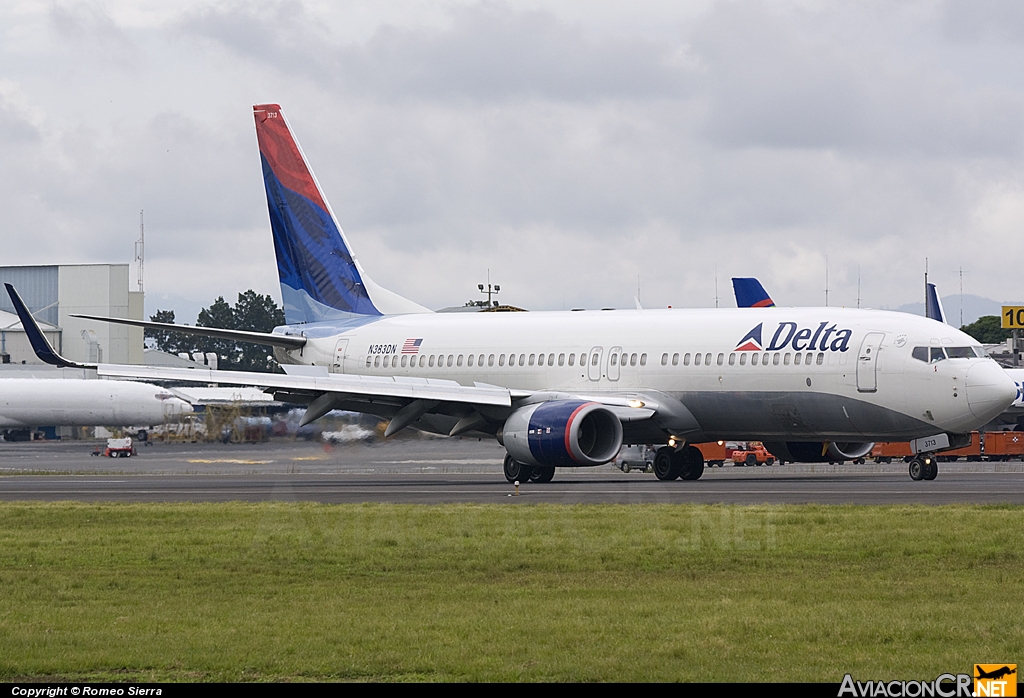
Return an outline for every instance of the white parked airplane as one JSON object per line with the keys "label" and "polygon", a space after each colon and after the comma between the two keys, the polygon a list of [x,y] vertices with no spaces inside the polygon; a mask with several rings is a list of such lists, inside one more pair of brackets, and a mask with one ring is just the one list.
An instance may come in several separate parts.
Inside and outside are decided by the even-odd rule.
{"label": "white parked airplane", "polygon": [[[598,465],[612,460],[622,444],[666,444],[656,452],[655,470],[659,479],[699,479],[705,465],[695,442],[768,438],[786,444],[794,460],[816,461],[849,457],[871,441],[920,439],[923,454],[959,443],[964,435],[1002,411],[1014,399],[1015,386],[970,337],[942,323],[899,313],[829,308],[705,310],[632,310],[561,312],[436,314],[373,283],[355,258],[278,105],[253,107],[287,322],[269,335],[90,316],[81,317],[272,345],[286,375],[99,364],[99,375],[256,385],[273,390],[276,399],[306,404],[305,424],[336,408],[367,412],[390,420],[388,435],[408,426],[442,434],[482,433],[495,436],[507,451],[504,472],[508,480],[550,481],[557,467]],[[74,365],[53,352],[39,331],[31,331],[36,353],[51,364]],[[950,346],[958,357],[939,366],[916,358],[919,352]],[[910,465],[914,479],[935,477],[934,460],[923,456]],[[34,323],[14,289],[7,287],[27,330]]]}
{"label": "white parked airplane", "polygon": [[161,424],[166,418],[192,413],[192,406],[168,390],[155,385],[126,381],[103,380],[24,378],[2,378],[0,382],[0,429],[21,429],[48,426],[144,426]]}

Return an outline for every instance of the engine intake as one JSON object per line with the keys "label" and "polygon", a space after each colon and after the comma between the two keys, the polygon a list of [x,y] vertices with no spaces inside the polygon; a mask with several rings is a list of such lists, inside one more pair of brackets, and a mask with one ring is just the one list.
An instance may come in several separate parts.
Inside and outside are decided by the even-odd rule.
{"label": "engine intake", "polygon": [[508,417],[502,430],[502,443],[512,458],[526,464],[540,466],[597,466],[612,460],[621,448],[623,433],[621,423],[614,413],[598,403],[578,400],[555,400],[519,408]]}
{"label": "engine intake", "polygon": [[764,444],[769,451],[778,458],[790,462],[819,462],[855,460],[869,455],[874,446],[874,442],[778,442]]}

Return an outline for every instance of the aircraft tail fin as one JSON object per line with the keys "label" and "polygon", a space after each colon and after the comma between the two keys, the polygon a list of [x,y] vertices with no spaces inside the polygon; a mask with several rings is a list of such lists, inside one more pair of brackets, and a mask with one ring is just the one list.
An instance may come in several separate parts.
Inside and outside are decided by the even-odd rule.
{"label": "aircraft tail fin", "polygon": [[373,283],[359,264],[323,194],[278,104],[254,105],[254,115],[287,324],[347,319],[357,316],[373,316],[431,311]]}
{"label": "aircraft tail fin", "polygon": [[775,303],[770,297],[757,279],[752,277],[735,277],[732,279],[737,307],[748,308],[775,307]]}
{"label": "aircraft tail fin", "polygon": [[926,317],[937,320],[944,323],[946,322],[944,312],[935,284],[926,283]]}

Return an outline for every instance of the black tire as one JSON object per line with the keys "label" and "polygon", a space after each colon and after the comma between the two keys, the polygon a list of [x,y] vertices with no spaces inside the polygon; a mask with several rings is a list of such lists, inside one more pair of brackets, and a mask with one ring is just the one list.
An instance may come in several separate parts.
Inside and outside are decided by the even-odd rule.
{"label": "black tire", "polygon": [[755,454],[751,453],[746,455],[745,461],[745,465],[749,467],[757,465],[757,460]]}
{"label": "black tire", "polygon": [[705,464],[702,452],[696,446],[688,445],[677,454],[677,459],[681,465],[681,473],[680,477],[684,480],[697,480],[702,476],[705,468]]}
{"label": "black tire", "polygon": [[925,460],[925,471],[923,477],[924,480],[930,481],[936,479],[938,471],[938,462],[933,458]]}
{"label": "black tire", "polygon": [[546,483],[551,482],[555,474],[555,467],[533,467],[533,475],[530,480],[540,483]]}
{"label": "black tire", "polygon": [[518,482],[523,483],[527,482],[533,474],[533,468],[514,459],[508,454],[506,454],[503,467],[505,478],[511,483]]}
{"label": "black tire", "polygon": [[657,450],[653,465],[654,474],[659,480],[668,481],[674,480],[678,478],[680,474],[680,468],[677,460],[674,456],[675,452],[673,448],[666,446]]}
{"label": "black tire", "polygon": [[770,457],[766,459],[765,464],[765,465],[770,467],[771,466],[775,463],[775,459],[771,457]]}
{"label": "black tire", "polygon": [[923,461],[919,458],[915,458],[910,461],[908,469],[911,479],[918,482],[924,478],[925,468]]}

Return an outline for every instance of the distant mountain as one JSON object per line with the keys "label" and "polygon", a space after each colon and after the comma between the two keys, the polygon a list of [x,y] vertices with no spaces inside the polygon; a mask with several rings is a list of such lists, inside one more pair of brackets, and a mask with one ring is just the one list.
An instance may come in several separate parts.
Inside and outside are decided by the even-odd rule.
{"label": "distant mountain", "polygon": [[[1000,314],[1002,305],[1010,305],[1014,303],[1001,303],[991,299],[969,294],[963,294],[963,312],[962,321],[964,325],[972,323],[983,316]],[[957,327],[961,326],[960,311],[960,296],[958,294],[942,297],[943,308],[948,323]],[[904,304],[891,310],[920,315],[924,315],[924,301],[916,303]]]}

